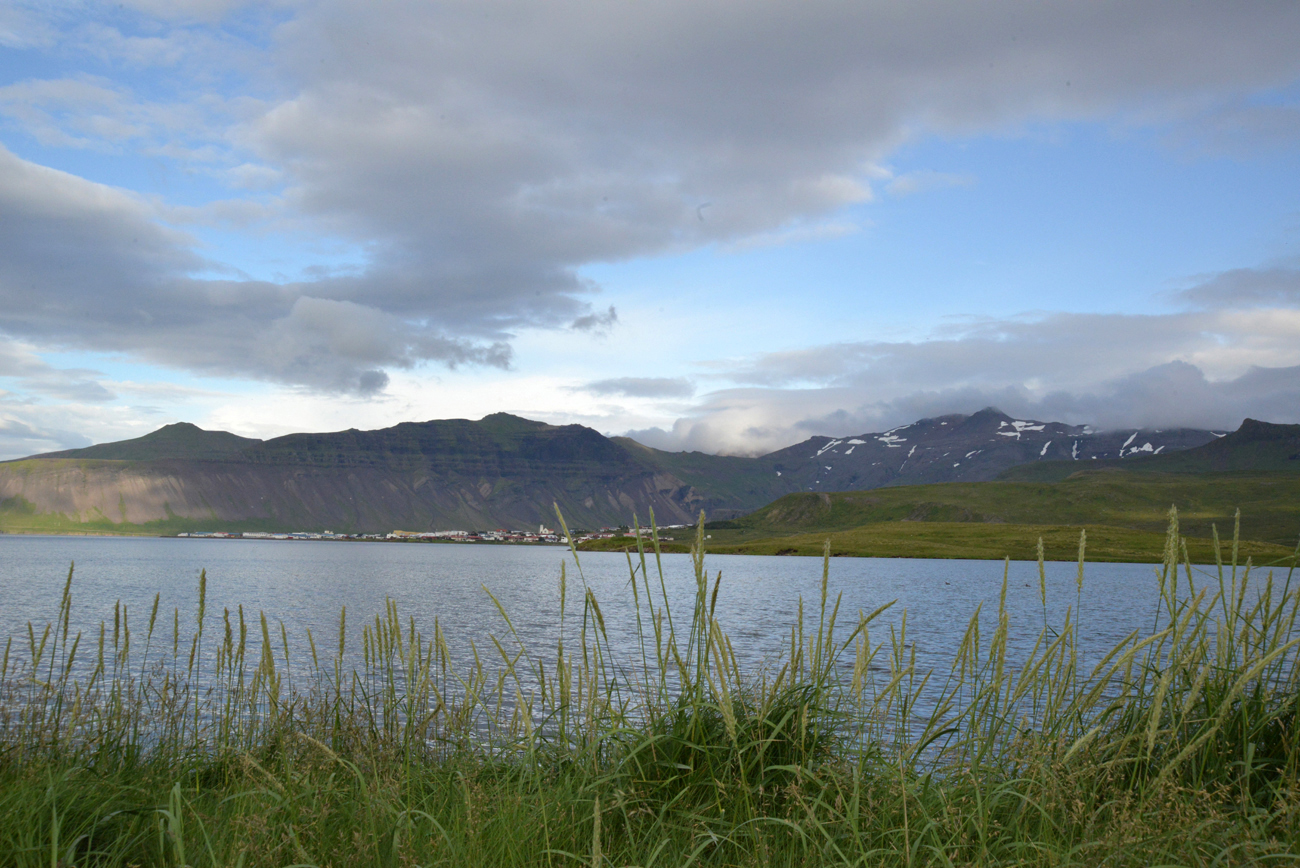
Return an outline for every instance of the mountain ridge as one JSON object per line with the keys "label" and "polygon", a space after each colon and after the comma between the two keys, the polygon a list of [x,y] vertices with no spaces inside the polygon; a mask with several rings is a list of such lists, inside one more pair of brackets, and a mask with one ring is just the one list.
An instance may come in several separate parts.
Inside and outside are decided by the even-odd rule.
{"label": "mountain ridge", "polygon": [[[1246,418],[1239,428],[1199,447],[1158,455],[1142,455],[1122,462],[1114,459],[1100,461],[1093,469],[1121,469],[1133,473],[1216,473],[1247,472],[1300,473],[1300,425],[1271,423]],[[999,479],[1007,481],[1061,481],[1078,472],[1077,468],[1063,462],[1052,461],[1032,466],[1024,465],[1013,467],[999,475]]]}
{"label": "mountain ridge", "polygon": [[290,434],[261,441],[178,422],[136,439],[0,462],[0,515],[61,516],[69,523],[101,526],[186,521],[234,529],[240,525],[337,528],[352,531],[516,527],[552,522],[557,503],[571,524],[586,527],[628,523],[635,513],[644,523],[652,508],[660,525],[693,521],[702,509],[718,520],[750,512],[790,492],[851,490],[943,481],[985,481],[1015,466],[1066,456],[1078,464],[1183,450],[1216,440],[1218,433],[1191,429],[1100,432],[1087,427],[1016,419],[991,407],[974,414],[933,417],[885,431],[844,438],[816,437],[757,458],[667,452],[579,425],[553,425],[499,412],[475,421],[463,419],[404,422],[384,429]]}

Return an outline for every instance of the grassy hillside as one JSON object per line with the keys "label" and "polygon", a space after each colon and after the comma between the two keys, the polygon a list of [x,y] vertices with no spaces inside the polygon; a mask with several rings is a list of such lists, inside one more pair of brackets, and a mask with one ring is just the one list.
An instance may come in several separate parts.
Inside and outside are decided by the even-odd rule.
{"label": "grassy hillside", "polygon": [[1005,482],[955,483],[881,489],[864,492],[790,494],[741,519],[709,524],[714,537],[741,531],[752,537],[844,530],[885,522],[943,522],[1063,526],[1104,525],[1157,533],[1164,532],[1169,506],[1177,506],[1187,536],[1210,538],[1212,523],[1229,534],[1236,509],[1242,512],[1242,538],[1292,547],[1300,533],[1300,476],[1263,473],[1162,474],[1113,470],[1088,470],[1056,483]]}
{"label": "grassy hillside", "polygon": [[[1046,560],[1071,561],[1077,559],[1080,526],[985,524],[958,522],[901,522],[874,523],[850,529],[775,536],[763,536],[742,531],[711,532],[705,547],[710,554],[740,554],[821,556],[829,539],[832,556],[929,558],[1035,560],[1038,538],[1043,538]],[[1086,525],[1088,562],[1159,563],[1164,534],[1100,525]],[[1240,559],[1251,558],[1254,565],[1289,566],[1294,562],[1295,548],[1260,542],[1244,542],[1240,549]],[[635,551],[635,538],[620,537],[584,543],[583,551]],[[1195,564],[1215,563],[1214,547],[1209,540],[1187,538],[1188,554]],[[662,552],[688,552],[688,542],[661,542]],[[1224,542],[1220,555],[1225,560],[1231,559],[1230,545]]]}
{"label": "grassy hillside", "polygon": [[[731,544],[718,543],[709,549],[715,553],[821,555],[826,541],[830,540],[832,556],[897,557],[1034,560],[1038,538],[1043,538],[1046,560],[1076,560],[1081,527],[1049,525],[989,525],[949,522],[898,522],[871,525],[828,533],[811,533]],[[1098,562],[1158,563],[1164,534],[1099,525],[1087,525],[1087,560]],[[1240,549],[1242,560],[1249,556],[1256,565],[1291,565],[1295,549],[1269,543],[1247,542]],[[1216,561],[1211,541],[1187,538],[1188,553],[1193,563],[1210,564]],[[1230,559],[1230,547],[1225,542],[1220,557]]]}
{"label": "grassy hillside", "polygon": [[[1088,555],[1091,560],[1144,562],[1159,559],[1157,544],[1167,526],[1169,506],[1177,507],[1193,561],[1212,564],[1215,556],[1209,540],[1216,525],[1224,538],[1231,537],[1235,512],[1240,508],[1243,551],[1258,563],[1281,563],[1293,554],[1300,531],[1300,474],[1265,472],[1161,473],[1090,467],[1059,482],[1015,482],[949,483],[854,492],[790,494],[743,518],[708,523],[708,550],[715,553],[819,554],[829,538],[833,554],[884,557],[1033,558],[1038,537],[1043,536],[1049,560],[1072,560],[1076,555],[1080,527],[1088,527]],[[590,547],[620,550],[633,541],[616,539],[597,542]],[[684,549],[682,543],[673,543],[668,550]]]}

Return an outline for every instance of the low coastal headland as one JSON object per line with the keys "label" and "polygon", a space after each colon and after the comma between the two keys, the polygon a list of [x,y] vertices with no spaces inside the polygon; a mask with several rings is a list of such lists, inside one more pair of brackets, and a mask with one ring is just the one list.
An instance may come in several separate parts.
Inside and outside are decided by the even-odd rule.
{"label": "low coastal headland", "polygon": [[[888,522],[847,529],[745,539],[744,535],[711,528],[705,545],[709,554],[731,554],[820,556],[829,544],[831,557],[923,558],[936,559],[1035,560],[1039,540],[1044,540],[1044,558],[1053,561],[1075,560],[1080,531],[1088,533],[1089,559],[1095,562],[1130,563],[1160,563],[1163,534],[1103,525],[985,525],[951,522]],[[1287,567],[1295,564],[1295,549],[1271,543],[1243,539],[1238,543],[1239,555],[1261,565]],[[1213,539],[1182,537],[1192,563],[1200,565],[1214,564],[1217,550],[1222,558],[1222,545],[1217,548]],[[635,533],[583,542],[584,551],[638,551]],[[662,552],[681,553],[689,551],[690,543],[679,540],[660,542]]]}
{"label": "low coastal headland", "polygon": [[[629,561],[635,625],[610,624],[580,575],[560,575],[561,593],[581,602],[557,613],[561,637],[555,648],[525,648],[502,609],[503,632],[458,667],[441,628],[404,620],[394,604],[356,629],[355,613],[342,612],[330,635],[292,636],[264,614],[208,610],[203,577],[193,612],[114,613],[94,632],[73,629],[75,578],[71,572],[51,623],[29,626],[7,643],[0,669],[0,848],[5,864],[58,866],[415,865],[491,866],[1260,864],[1300,859],[1300,675],[1297,665],[1300,594],[1291,571],[1259,570],[1241,555],[1240,540],[1224,541],[1229,558],[1208,571],[1193,567],[1175,514],[1170,514],[1151,627],[1107,649],[1082,648],[1074,608],[1049,624],[1045,578],[1041,630],[1032,648],[1011,640],[1005,593],[996,611],[975,614],[948,668],[921,672],[905,617],[886,630],[875,613],[845,612],[826,591],[827,550],[821,596],[791,615],[784,652],[759,671],[744,671],[713,605],[721,578],[704,562],[704,527],[696,531],[693,607],[673,612],[652,543]],[[1076,538],[1080,600],[1086,588],[1087,537]]]}
{"label": "low coastal headland", "polygon": [[[1239,519],[1239,554],[1259,564],[1290,566],[1300,526],[1300,476],[1278,472],[1146,473],[1105,470],[1080,472],[1056,482],[997,481],[890,487],[865,491],[790,493],[743,517],[707,523],[705,546],[710,554],[819,555],[829,541],[831,556],[1034,560],[1042,538],[1047,560],[1075,560],[1079,531],[1087,529],[1091,561],[1159,563],[1170,506],[1177,507],[1192,563],[1213,565],[1220,556],[1215,541],[1215,527],[1227,528]],[[584,550],[636,551],[635,527],[628,534],[583,542]],[[662,551],[689,551],[690,541],[661,541]]]}

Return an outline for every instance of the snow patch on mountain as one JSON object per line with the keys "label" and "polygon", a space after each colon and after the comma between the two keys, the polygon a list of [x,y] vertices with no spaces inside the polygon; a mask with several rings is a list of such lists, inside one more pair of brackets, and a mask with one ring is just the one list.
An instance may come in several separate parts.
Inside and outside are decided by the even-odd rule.
{"label": "snow patch on mountain", "polygon": [[829,450],[843,442],[840,440],[833,440],[829,442],[819,450],[814,457],[818,457],[828,450]]}

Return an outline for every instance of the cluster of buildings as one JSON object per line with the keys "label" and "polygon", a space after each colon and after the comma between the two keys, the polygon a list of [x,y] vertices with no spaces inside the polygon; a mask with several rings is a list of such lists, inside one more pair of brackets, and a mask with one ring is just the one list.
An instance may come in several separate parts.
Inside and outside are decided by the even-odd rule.
{"label": "cluster of buildings", "polygon": [[[490,531],[447,530],[422,532],[395,530],[386,534],[338,534],[328,530],[320,532],[235,532],[213,531],[183,532],[176,535],[181,538],[299,540],[360,540],[406,542],[454,542],[465,543],[482,542],[548,544],[569,544],[569,537],[540,524],[536,531],[498,529]],[[636,536],[637,529],[603,527],[598,531],[576,531],[573,536],[573,543],[578,544],[591,540],[612,538],[618,536]],[[661,531],[684,527],[685,525],[660,527]],[[649,536],[649,528],[640,528],[640,535]]]}
{"label": "cluster of buildings", "polygon": [[302,540],[385,540],[384,534],[338,534],[326,530],[321,532],[231,532],[215,531],[187,532],[177,533],[178,537],[186,538],[247,539]]}
{"label": "cluster of buildings", "polygon": [[[599,531],[575,533],[575,544],[580,544],[589,540],[606,539],[617,537],[635,537],[639,535],[648,539],[652,536],[652,529],[647,527],[636,528],[622,527],[618,528],[602,527]],[[674,537],[665,535],[666,531],[690,527],[680,524],[662,526],[658,528],[660,540],[672,541]]]}
{"label": "cluster of buildings", "polygon": [[[524,531],[499,529],[491,531],[474,531],[454,530],[423,532],[395,530],[386,534],[351,534],[335,533],[329,530],[318,532],[243,532],[209,531],[183,532],[176,535],[183,538],[223,539],[300,540],[328,540],[349,541],[353,540],[415,542],[498,542],[568,544],[568,537],[542,525],[535,531]],[[577,537],[579,541],[588,537]]]}
{"label": "cluster of buildings", "polygon": [[536,543],[568,544],[569,538],[540,524],[537,531],[524,531],[500,529],[489,531],[473,531],[455,530],[420,532],[413,532],[396,530],[386,535],[386,540],[403,541],[493,542]]}

